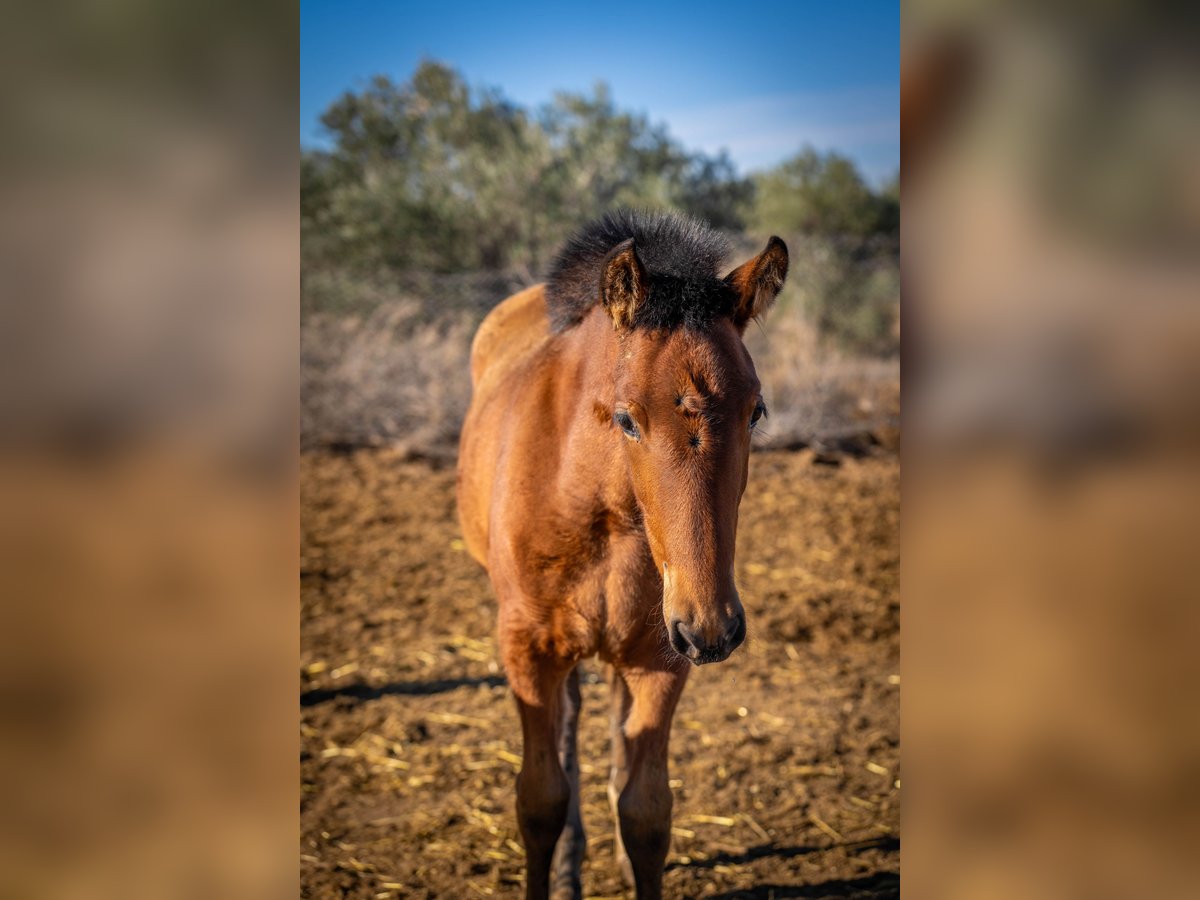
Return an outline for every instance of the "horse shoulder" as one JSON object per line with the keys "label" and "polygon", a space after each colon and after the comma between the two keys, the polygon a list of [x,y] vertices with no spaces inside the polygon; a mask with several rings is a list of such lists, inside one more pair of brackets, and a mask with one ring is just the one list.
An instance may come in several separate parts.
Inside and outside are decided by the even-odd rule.
{"label": "horse shoulder", "polygon": [[472,342],[470,365],[473,390],[460,441],[458,468],[458,501],[460,521],[468,551],[481,564],[488,568],[489,521],[496,481],[503,477],[501,455],[509,437],[505,425],[506,409],[537,374],[538,350],[544,347],[549,333],[545,312],[544,287],[535,285],[504,300],[483,319]]}

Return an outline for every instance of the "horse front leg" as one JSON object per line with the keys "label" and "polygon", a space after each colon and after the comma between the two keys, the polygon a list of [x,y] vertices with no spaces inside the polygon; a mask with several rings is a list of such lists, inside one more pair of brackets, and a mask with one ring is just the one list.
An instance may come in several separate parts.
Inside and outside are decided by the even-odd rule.
{"label": "horse front leg", "polygon": [[517,781],[516,812],[526,854],[526,900],[547,900],[550,896],[550,876],[555,847],[569,814],[571,787],[560,761],[558,747],[563,711],[563,681],[570,667],[561,665],[559,661],[532,658],[517,641],[503,641],[510,649],[505,655],[505,663],[520,713],[523,741],[523,762]]}
{"label": "horse front leg", "polygon": [[570,795],[565,826],[558,841],[552,868],[552,899],[557,900],[579,900],[582,896],[581,870],[586,851],[586,840],[580,806],[580,776],[577,743],[578,723],[581,705],[580,673],[576,665],[563,683],[561,717],[562,726],[559,743],[559,760],[569,783]]}
{"label": "horse front leg", "polygon": [[610,693],[610,723],[611,767],[607,790],[608,797],[615,825],[615,853],[617,862],[627,887],[634,888],[634,877],[632,867],[621,837],[618,801],[621,793],[628,781],[629,773],[627,747],[624,732],[625,723],[628,717],[632,700],[627,684],[617,668],[609,667],[608,678]]}
{"label": "horse front leg", "polygon": [[610,783],[610,800],[614,792],[618,827],[618,855],[627,878],[632,878],[638,900],[658,900],[662,894],[663,870],[669,848],[673,799],[669,785],[668,764],[668,742],[674,711],[688,674],[686,667],[675,670],[650,670],[631,668],[615,674],[613,681],[623,683],[623,694],[614,690],[614,763],[613,777]]}

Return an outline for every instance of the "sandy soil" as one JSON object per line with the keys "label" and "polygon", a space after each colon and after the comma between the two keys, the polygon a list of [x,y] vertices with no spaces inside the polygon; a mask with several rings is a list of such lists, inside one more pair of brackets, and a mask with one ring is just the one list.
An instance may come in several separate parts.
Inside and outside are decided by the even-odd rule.
{"label": "sandy soil", "polygon": [[[454,514],[454,470],[403,461],[386,451],[361,451],[347,456],[307,454],[302,459],[302,772],[301,869],[303,897],[521,897],[523,865],[512,802],[521,746],[517,715],[496,660],[493,598],[484,573],[463,550]],[[817,464],[810,452],[755,454],[739,534],[738,578],[750,625],[750,640],[728,662],[694,671],[676,718],[672,744],[672,786],[675,792],[674,838],[664,884],[667,897],[899,897],[899,465],[893,456]],[[586,665],[581,729],[582,791],[590,853],[583,872],[586,896],[626,897],[613,857],[613,830],[606,798],[608,693],[598,661]]]}

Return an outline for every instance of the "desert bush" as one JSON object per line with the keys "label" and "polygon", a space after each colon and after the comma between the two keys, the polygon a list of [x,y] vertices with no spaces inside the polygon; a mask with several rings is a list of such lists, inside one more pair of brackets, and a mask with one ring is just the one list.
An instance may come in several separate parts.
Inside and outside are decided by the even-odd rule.
{"label": "desert bush", "polygon": [[822,338],[846,354],[870,357],[888,357],[899,351],[900,270],[898,242],[883,238],[862,240],[813,235],[789,239],[793,260],[788,289],[780,305],[796,305]]}
{"label": "desert bush", "polygon": [[381,304],[368,314],[311,314],[302,325],[301,365],[302,447],[390,445],[410,454],[436,457],[453,453],[470,397],[469,355],[470,343],[478,318],[466,313],[451,314],[425,322],[420,304],[410,300]]}
{"label": "desert bush", "polygon": [[395,303],[397,298],[412,298],[417,302],[416,319],[422,322],[431,322],[461,312],[480,319],[502,298],[510,295],[536,281],[528,269],[520,268],[492,271],[488,270],[453,273],[376,271],[358,272],[345,268],[312,267],[301,272],[301,309],[303,317],[321,313],[368,315],[381,306]]}
{"label": "desert bush", "polygon": [[794,294],[783,297],[761,324],[752,323],[746,334],[746,343],[754,359],[770,414],[758,430],[755,445],[765,448],[832,445],[862,435],[876,436],[898,427],[899,403],[899,363],[897,358],[875,358],[849,354],[822,338]]}
{"label": "desert bush", "polygon": [[454,69],[428,60],[403,85],[377,76],[361,91],[344,93],[321,117],[334,147],[301,154],[301,244],[305,264],[371,273],[383,270],[446,273],[524,267],[531,271],[542,270],[565,233],[583,222],[617,206],[676,209],[702,216],[719,227],[740,228],[753,188],[750,179],[739,177],[728,156],[690,152],[646,116],[617,108],[603,84],[589,96],[561,92],[548,104],[529,109],[507,101],[496,89],[473,90]]}
{"label": "desert bush", "polygon": [[769,232],[863,238],[879,235],[899,236],[899,205],[898,184],[895,180],[881,191],[872,190],[851,160],[835,152],[820,153],[809,146],[793,157],[755,177],[755,199],[749,219],[754,230]]}

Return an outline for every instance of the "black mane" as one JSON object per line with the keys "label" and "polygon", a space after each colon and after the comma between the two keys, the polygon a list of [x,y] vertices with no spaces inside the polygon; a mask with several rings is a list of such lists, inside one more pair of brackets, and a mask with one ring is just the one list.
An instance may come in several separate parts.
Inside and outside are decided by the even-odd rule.
{"label": "black mane", "polygon": [[600,299],[601,264],[613,247],[633,237],[638,257],[650,276],[649,295],[634,316],[633,327],[671,329],[682,326],[704,329],[717,317],[733,314],[734,293],[717,274],[730,249],[727,238],[697,219],[675,214],[635,211],[621,209],[589,223],[569,239],[554,260],[547,279],[546,298],[548,315],[553,332],[562,332],[578,324]]}

